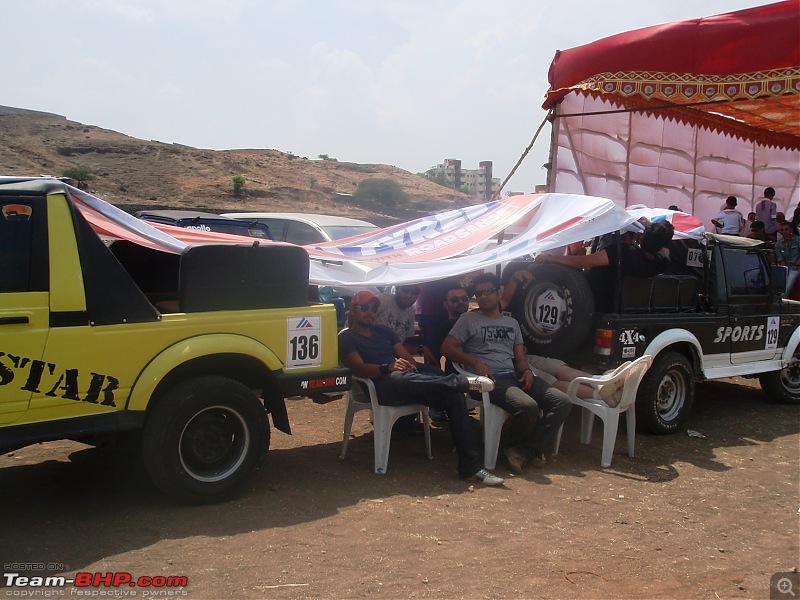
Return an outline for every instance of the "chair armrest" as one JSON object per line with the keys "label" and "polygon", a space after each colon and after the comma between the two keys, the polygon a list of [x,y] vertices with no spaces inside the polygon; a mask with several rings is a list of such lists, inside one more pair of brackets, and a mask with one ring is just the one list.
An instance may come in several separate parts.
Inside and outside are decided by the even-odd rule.
{"label": "chair armrest", "polygon": [[357,384],[360,388],[361,385],[361,392],[366,391],[368,397],[367,400],[371,402],[377,403],[377,392],[374,384],[372,380],[367,378],[363,378],[353,375],[352,378],[354,388]]}
{"label": "chair armrest", "polygon": [[462,363],[454,362],[456,361],[451,361],[452,364],[454,368],[459,374],[470,375],[474,375],[474,373],[473,372],[468,370]]}
{"label": "chair armrest", "polygon": [[610,384],[614,378],[611,373],[604,376],[596,378],[590,377],[576,377],[569,383],[566,392],[567,396],[571,398],[573,397],[577,397],[577,389],[580,384],[584,384],[599,390],[601,385]]}

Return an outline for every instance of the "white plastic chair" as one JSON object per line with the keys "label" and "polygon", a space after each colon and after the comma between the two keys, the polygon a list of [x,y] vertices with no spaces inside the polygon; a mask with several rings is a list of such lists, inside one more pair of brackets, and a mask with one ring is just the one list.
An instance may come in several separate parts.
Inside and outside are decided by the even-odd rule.
{"label": "white plastic chair", "polygon": [[[625,363],[612,372],[601,377],[579,377],[570,382],[566,393],[572,403],[582,407],[581,422],[581,443],[590,444],[595,414],[602,419],[604,427],[601,467],[607,467],[611,465],[617,434],[620,415],[625,412],[626,418],[628,456],[634,457],[635,431],[636,421],[634,404],[639,385],[644,375],[652,363],[653,356],[645,355],[638,359]],[[602,385],[615,385],[622,390],[620,403],[615,407],[608,406],[602,399],[582,399],[577,397],[577,389],[581,383],[597,389]]]}
{"label": "white plastic chair", "polygon": [[430,432],[429,408],[422,404],[411,404],[399,406],[385,406],[378,403],[376,390],[373,382],[369,379],[365,379],[353,376],[353,384],[348,396],[345,418],[342,446],[340,458],[344,459],[348,446],[354,414],[362,410],[371,409],[374,432],[374,468],[376,474],[385,474],[387,470],[390,445],[391,440],[392,426],[399,417],[406,415],[421,413],[423,417],[424,433],[428,459],[432,459]]}
{"label": "white plastic chair", "polygon": [[[482,392],[482,401],[475,400],[468,392],[466,396],[467,409],[478,407],[481,411],[480,416],[483,431],[484,451],[484,467],[490,470],[494,469],[496,465],[502,428],[505,421],[512,415],[503,409],[491,403],[488,392]],[[467,375],[475,375],[458,363],[452,363],[457,372]]]}

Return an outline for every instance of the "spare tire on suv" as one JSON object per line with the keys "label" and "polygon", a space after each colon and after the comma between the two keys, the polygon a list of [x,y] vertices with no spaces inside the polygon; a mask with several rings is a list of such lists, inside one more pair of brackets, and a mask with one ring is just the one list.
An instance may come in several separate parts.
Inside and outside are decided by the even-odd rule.
{"label": "spare tire on suv", "polygon": [[510,312],[519,321],[528,352],[532,354],[557,357],[571,352],[584,342],[592,328],[595,306],[590,286],[581,270],[557,264],[533,264],[529,262],[517,262],[507,265],[503,280],[510,279],[510,274],[522,268],[528,268],[535,278],[525,288],[517,290],[509,307]]}

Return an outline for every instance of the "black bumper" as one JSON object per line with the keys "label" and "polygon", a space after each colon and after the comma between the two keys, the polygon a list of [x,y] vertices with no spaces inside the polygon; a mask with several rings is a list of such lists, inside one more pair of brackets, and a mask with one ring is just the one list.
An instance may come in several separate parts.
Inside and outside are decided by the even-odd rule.
{"label": "black bumper", "polygon": [[330,370],[296,374],[283,372],[277,375],[278,384],[283,397],[300,396],[333,392],[343,392],[349,390],[352,382],[350,370],[343,368]]}

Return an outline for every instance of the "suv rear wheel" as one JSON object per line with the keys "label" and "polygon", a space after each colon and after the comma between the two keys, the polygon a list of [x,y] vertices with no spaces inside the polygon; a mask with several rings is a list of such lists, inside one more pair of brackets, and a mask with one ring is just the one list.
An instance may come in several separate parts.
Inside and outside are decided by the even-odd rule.
{"label": "suv rear wheel", "polygon": [[230,497],[244,483],[256,465],[261,453],[269,444],[269,429],[263,404],[248,388],[234,380],[217,376],[195,378],[178,384],[163,397],[148,415],[143,433],[142,448],[145,466],[151,478],[164,493],[182,502],[193,503],[206,503],[219,501]]}

